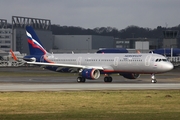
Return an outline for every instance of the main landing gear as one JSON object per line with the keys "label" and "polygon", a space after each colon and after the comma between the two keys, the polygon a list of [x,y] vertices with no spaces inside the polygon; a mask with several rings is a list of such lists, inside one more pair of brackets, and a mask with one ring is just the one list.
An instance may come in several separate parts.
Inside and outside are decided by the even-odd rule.
{"label": "main landing gear", "polygon": [[[104,82],[112,82],[112,77],[110,76],[105,76],[104,78]],[[87,80],[86,79],[82,77],[78,77],[77,80],[78,83],[83,83]]]}
{"label": "main landing gear", "polygon": [[83,77],[78,77],[77,80],[78,83],[83,83],[87,80]]}
{"label": "main landing gear", "polygon": [[110,76],[105,76],[104,78],[104,82],[112,82],[112,77]]}
{"label": "main landing gear", "polygon": [[152,83],[156,83],[157,81],[154,74],[151,74],[151,81]]}

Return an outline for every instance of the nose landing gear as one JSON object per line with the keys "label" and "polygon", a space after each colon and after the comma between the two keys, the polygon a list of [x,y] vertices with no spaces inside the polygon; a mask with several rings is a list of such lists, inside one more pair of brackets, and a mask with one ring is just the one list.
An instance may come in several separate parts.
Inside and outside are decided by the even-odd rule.
{"label": "nose landing gear", "polygon": [[157,83],[157,81],[154,74],[151,74],[151,82],[153,83]]}

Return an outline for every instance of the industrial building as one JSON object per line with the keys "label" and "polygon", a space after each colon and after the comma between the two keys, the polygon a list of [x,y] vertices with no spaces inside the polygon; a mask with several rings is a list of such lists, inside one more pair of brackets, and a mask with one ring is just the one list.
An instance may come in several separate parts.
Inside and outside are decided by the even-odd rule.
{"label": "industrial building", "polygon": [[12,22],[11,27],[7,27],[7,20],[1,19],[0,20],[0,48],[1,52],[0,54],[1,58],[0,62],[0,66],[17,66],[22,65],[23,61],[18,62],[13,60],[10,53],[8,52],[12,49],[17,54],[22,57],[27,54],[29,54],[29,50],[25,28],[28,25],[32,26],[40,39],[44,47],[47,51],[52,52],[54,51],[59,53],[72,52],[82,53],[83,52],[87,53],[88,52],[95,52],[100,48],[114,48],[115,46],[114,39],[111,35],[111,37],[107,36],[87,35],[52,35],[51,26],[51,21],[47,19],[31,18],[28,17],[12,16]]}
{"label": "industrial building", "polygon": [[73,52],[71,51],[78,53],[96,52],[99,48],[115,48],[115,44],[114,39],[112,36],[105,36],[89,35],[54,35],[53,50],[55,52],[63,53],[66,52]]}
{"label": "industrial building", "polygon": [[19,51],[20,53],[24,53],[29,54],[29,50],[28,46],[26,33],[25,28],[27,25],[31,25],[34,29],[37,34],[43,45],[46,49],[47,51],[51,51],[49,50],[52,49],[53,37],[51,29],[51,21],[46,19],[32,18],[26,17],[12,16],[12,32],[13,36],[12,39],[13,43],[12,50],[15,51]]}
{"label": "industrial building", "polygon": [[24,64],[24,62],[20,60],[19,61],[15,61],[13,60],[11,54],[8,52],[12,49],[15,53],[18,56],[22,57],[27,54],[29,54],[29,50],[25,28],[27,25],[31,25],[34,29],[38,35],[38,36],[41,40],[42,43],[47,50],[47,51],[51,51],[49,50],[52,49],[52,45],[53,37],[51,29],[51,21],[46,19],[32,18],[26,17],[12,16],[12,25],[11,23],[12,28],[9,27],[8,29],[7,24],[8,26],[7,21],[8,20],[0,19],[0,61],[0,66],[20,66]]}
{"label": "industrial building", "polygon": [[163,31],[163,48],[172,48],[170,47],[176,48],[180,48],[180,44],[179,31],[175,30],[167,30]]}
{"label": "industrial building", "polygon": [[162,39],[158,39],[154,38],[155,39],[149,38],[127,38],[125,39],[115,38],[116,48],[125,48],[129,50],[129,52],[136,52],[136,50],[140,50],[142,52],[148,52],[152,49],[156,49],[161,47],[162,45]]}
{"label": "industrial building", "polygon": [[[93,53],[100,49],[101,48],[124,48],[128,50],[130,52],[136,52],[136,50],[140,50],[141,52],[146,53],[150,51],[151,50],[161,48],[180,48],[180,42],[179,31],[175,30],[168,30],[162,31],[163,37],[164,38],[129,38],[123,39],[119,38],[115,38],[112,36],[87,35],[53,35],[51,29],[51,21],[47,19],[32,18],[28,17],[12,16],[12,22],[11,27],[7,27],[8,24],[6,19],[0,19],[0,65],[13,65],[15,66],[20,64],[21,63],[14,62],[9,53],[10,49],[14,51],[18,51],[21,55],[19,56],[29,54],[29,50],[25,28],[28,25],[32,26],[40,39],[44,47],[48,52],[61,53],[68,53],[72,52],[77,53]],[[2,57],[6,55],[8,57]]]}
{"label": "industrial building", "polygon": [[2,50],[8,52],[12,47],[12,29],[8,28],[7,27],[7,20],[3,19],[0,19],[0,50]]}

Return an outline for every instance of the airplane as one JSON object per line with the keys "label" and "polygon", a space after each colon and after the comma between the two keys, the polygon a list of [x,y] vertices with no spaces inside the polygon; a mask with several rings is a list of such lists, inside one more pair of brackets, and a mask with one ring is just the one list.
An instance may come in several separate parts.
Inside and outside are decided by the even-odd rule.
{"label": "airplane", "polygon": [[128,50],[124,48],[101,48],[95,53],[128,53]]}
{"label": "airplane", "polygon": [[[174,56],[177,57],[180,56],[180,49],[179,48],[160,48],[160,49],[156,49],[152,51],[154,53],[160,54],[167,57],[171,57],[171,56]],[[151,52],[151,51],[150,51]]]}
{"label": "airplane", "polygon": [[104,81],[105,82],[112,82],[113,78],[109,75],[116,73],[117,73],[125,78],[132,79],[136,79],[140,77],[140,74],[150,74],[151,76],[151,80],[152,84],[157,82],[155,75],[156,74],[167,72],[173,69],[173,67],[172,63],[167,60],[164,56],[158,54],[146,53],[111,53],[101,54],[95,53],[63,54],[52,54],[47,52],[44,48],[40,40],[31,26],[26,26],[26,34],[27,36],[30,53],[30,55],[26,56],[23,58],[26,62],[28,64],[42,66],[46,69],[51,70],[58,72],[78,73],[77,81],[78,83],[82,83],[86,81],[86,79],[89,80],[95,80],[99,78],[101,74],[105,74]]}

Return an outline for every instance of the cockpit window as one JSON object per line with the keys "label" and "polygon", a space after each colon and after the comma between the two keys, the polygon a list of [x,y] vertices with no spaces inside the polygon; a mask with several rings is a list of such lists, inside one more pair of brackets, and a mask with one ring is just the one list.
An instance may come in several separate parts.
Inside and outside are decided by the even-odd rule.
{"label": "cockpit window", "polygon": [[162,59],[163,61],[167,61],[167,59]]}
{"label": "cockpit window", "polygon": [[162,61],[167,62],[167,59],[156,59],[155,62],[159,62]]}

